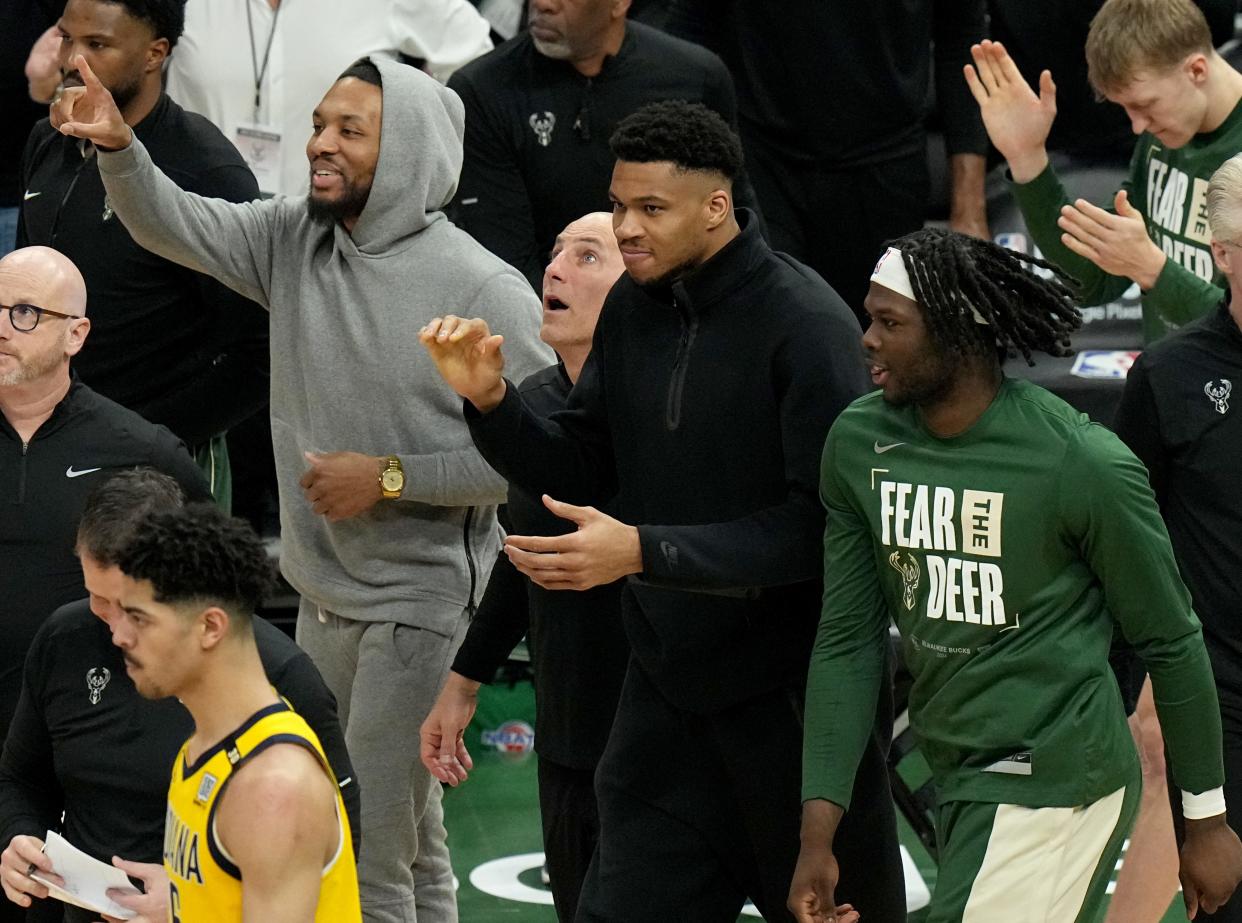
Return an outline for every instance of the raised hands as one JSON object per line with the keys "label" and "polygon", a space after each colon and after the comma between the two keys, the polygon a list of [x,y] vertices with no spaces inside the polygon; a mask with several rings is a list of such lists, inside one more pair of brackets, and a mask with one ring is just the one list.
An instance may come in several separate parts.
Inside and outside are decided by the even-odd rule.
{"label": "raised hands", "polygon": [[96,77],[83,56],[77,55],[73,62],[85,85],[79,87],[66,87],[59,98],[50,106],[50,124],[63,134],[86,139],[102,150],[119,150],[129,146],[132,134],[111,94]]}
{"label": "raised hands", "polygon": [[543,503],[551,513],[578,525],[575,532],[557,536],[532,536],[508,535],[503,549],[515,567],[538,585],[548,590],[584,590],[613,582],[625,576],[642,572],[643,566],[640,540],[637,528],[621,522],[591,507],[574,506],[543,495]]}
{"label": "raised hands", "polygon": [[473,404],[481,412],[489,412],[503,399],[506,388],[503,377],[504,361],[500,348],[504,337],[491,334],[486,321],[479,319],[465,319],[452,315],[435,318],[420,331],[419,338],[431,356],[441,375],[453,390]]}
{"label": "raised hands", "polygon": [[1081,199],[1062,208],[1058,223],[1063,232],[1061,238],[1063,244],[1072,251],[1087,259],[1109,274],[1126,277],[1138,283],[1143,290],[1150,290],[1155,284],[1166,262],[1166,254],[1150,239],[1143,216],[1129,201],[1127,191],[1119,190],[1114,199],[1115,214]]}
{"label": "raised hands", "polygon": [[964,74],[973,96],[979,104],[984,125],[993,144],[1006,159],[1016,183],[1030,182],[1044,170],[1048,162],[1045,144],[1056,114],[1055,86],[1048,70],[1041,72],[1038,95],[1031,89],[1000,42],[985,40],[971,48],[974,65],[964,65]]}

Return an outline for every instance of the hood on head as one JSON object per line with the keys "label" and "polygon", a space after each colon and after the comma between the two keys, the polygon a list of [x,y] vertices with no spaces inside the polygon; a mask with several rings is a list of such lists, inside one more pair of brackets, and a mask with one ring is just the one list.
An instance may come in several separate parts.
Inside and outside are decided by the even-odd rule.
{"label": "hood on head", "polygon": [[357,249],[376,256],[444,217],[443,210],[455,193],[463,161],[464,107],[457,94],[416,68],[373,55],[370,59],[381,74],[383,105],[379,156],[371,193],[351,236]]}

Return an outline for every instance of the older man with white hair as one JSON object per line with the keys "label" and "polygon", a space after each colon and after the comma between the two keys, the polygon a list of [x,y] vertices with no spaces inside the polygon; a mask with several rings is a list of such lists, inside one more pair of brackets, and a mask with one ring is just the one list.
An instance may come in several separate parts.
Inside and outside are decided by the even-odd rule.
{"label": "older man with white hair", "polygon": [[77,524],[87,495],[110,471],[147,465],[176,478],[191,498],[208,499],[206,480],[180,441],[170,432],[90,390],[70,373],[70,359],[81,350],[89,331],[86,288],[78,268],[60,252],[44,247],[27,247],[0,258],[0,485],[5,509],[0,521],[0,622],[6,642],[0,647],[0,740],[6,734],[19,693],[22,664],[29,644],[40,624],[55,608],[85,595],[81,571],[73,552]]}
{"label": "older man with white hair", "polygon": [[[1228,290],[1212,311],[1144,352],[1131,369],[1113,428],[1147,467],[1178,562],[1202,625],[1220,702],[1224,736],[1226,816],[1235,831],[1242,830],[1242,626],[1237,617],[1242,586],[1242,482],[1237,461],[1242,455],[1242,312],[1242,155],[1235,155],[1216,170],[1209,183],[1206,198],[1214,264],[1228,282]],[[1242,898],[1235,898],[1216,912],[1195,919],[1242,921]],[[1159,739],[1144,741],[1144,750],[1158,757],[1162,749]],[[1173,804],[1175,825],[1180,833],[1180,805]]]}

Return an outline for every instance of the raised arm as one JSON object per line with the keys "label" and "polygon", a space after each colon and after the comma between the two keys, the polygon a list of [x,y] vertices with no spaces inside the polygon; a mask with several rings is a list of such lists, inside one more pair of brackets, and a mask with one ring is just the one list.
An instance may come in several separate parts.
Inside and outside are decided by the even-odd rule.
{"label": "raised arm", "polygon": [[134,239],[145,248],[169,260],[214,277],[251,300],[267,308],[273,252],[270,230],[280,204],[276,201],[232,203],[206,198],[183,190],[153,164],[145,148],[126,125],[109,91],[101,84],[82,55],[75,58],[85,86],[67,88],[49,112],[52,126],[63,133],[93,142],[99,154],[99,170],[112,207]]}

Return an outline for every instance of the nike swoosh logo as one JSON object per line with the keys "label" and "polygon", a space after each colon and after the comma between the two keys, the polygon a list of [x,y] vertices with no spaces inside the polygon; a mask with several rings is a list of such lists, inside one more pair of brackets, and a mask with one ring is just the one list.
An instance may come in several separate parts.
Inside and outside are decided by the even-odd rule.
{"label": "nike swoosh logo", "polygon": [[882,446],[877,440],[873,447],[876,454],[882,454],[887,452],[894,448],[906,444],[903,442],[894,443]]}
{"label": "nike swoosh logo", "polygon": [[41,191],[31,192],[26,190],[23,197],[24,201],[27,201],[41,195]]}
{"label": "nike swoosh logo", "polygon": [[72,465],[65,472],[67,478],[74,478],[103,470],[99,467],[77,470],[75,471]]}

